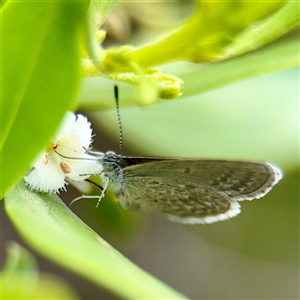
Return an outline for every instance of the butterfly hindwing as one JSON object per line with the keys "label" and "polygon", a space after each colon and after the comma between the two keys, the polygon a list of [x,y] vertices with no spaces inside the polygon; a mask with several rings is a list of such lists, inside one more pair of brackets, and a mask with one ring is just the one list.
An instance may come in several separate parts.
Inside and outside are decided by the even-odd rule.
{"label": "butterfly hindwing", "polygon": [[125,178],[123,187],[117,195],[121,205],[124,209],[135,210],[140,209],[157,211],[167,215],[171,220],[184,223],[209,223],[230,218],[234,216],[240,212],[238,203],[232,200],[226,195],[209,188],[196,183],[191,183],[183,182],[173,179],[162,179],[159,177],[143,177],[135,176]]}

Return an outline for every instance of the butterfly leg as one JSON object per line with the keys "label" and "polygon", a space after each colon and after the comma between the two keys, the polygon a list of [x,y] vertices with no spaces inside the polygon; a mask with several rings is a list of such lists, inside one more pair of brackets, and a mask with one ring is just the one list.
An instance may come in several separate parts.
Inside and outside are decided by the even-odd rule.
{"label": "butterfly leg", "polygon": [[104,184],[102,188],[101,193],[99,197],[96,205],[95,208],[99,208],[98,207],[101,201],[104,197],[109,184],[109,179],[105,173],[102,173],[101,175],[100,173],[101,179]]}
{"label": "butterfly leg", "polygon": [[86,199],[99,199],[99,196],[95,195],[84,195],[80,196],[74,199],[70,202],[69,206],[70,208],[73,203],[79,201],[77,200]]}
{"label": "butterfly leg", "polygon": [[101,201],[104,197],[109,184],[109,178],[105,175],[103,171],[98,175],[101,177],[102,182],[104,182],[104,186],[103,187],[95,182],[89,179],[90,178],[85,179],[85,181],[90,183],[94,185],[99,188],[101,192],[100,196],[94,195],[83,195],[73,199],[69,205],[69,207],[75,202],[82,199],[98,199],[97,203],[95,207],[97,209]]}

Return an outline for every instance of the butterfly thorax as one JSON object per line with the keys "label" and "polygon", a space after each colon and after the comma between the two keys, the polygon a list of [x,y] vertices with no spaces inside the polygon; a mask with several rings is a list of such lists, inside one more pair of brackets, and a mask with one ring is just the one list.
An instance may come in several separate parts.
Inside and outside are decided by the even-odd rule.
{"label": "butterfly thorax", "polygon": [[102,164],[105,176],[109,179],[109,182],[113,185],[115,192],[116,192],[122,188],[124,180],[124,176],[121,165],[120,164],[120,160],[121,156],[112,151],[105,152],[102,159],[100,159],[100,163]]}

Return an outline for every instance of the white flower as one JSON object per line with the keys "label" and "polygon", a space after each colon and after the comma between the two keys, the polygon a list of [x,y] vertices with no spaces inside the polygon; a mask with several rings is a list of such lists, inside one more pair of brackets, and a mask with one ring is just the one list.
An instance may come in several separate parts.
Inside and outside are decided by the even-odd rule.
{"label": "white flower", "polygon": [[25,176],[25,180],[31,189],[43,192],[58,192],[59,189],[65,189],[66,182],[65,178],[77,181],[82,181],[94,174],[100,174],[102,170],[101,164],[93,157],[87,154],[85,150],[89,148],[92,142],[92,131],[91,126],[86,117],[79,115],[75,116],[73,113],[67,112],[58,132],[47,150],[40,154],[33,164],[33,169]]}

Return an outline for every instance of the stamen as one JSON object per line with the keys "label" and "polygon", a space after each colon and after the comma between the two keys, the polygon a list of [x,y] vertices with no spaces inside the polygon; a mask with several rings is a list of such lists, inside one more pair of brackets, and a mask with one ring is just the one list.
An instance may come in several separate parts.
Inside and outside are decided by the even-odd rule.
{"label": "stamen", "polygon": [[60,167],[64,174],[68,174],[71,173],[72,170],[71,169],[66,163],[62,162],[60,162]]}

